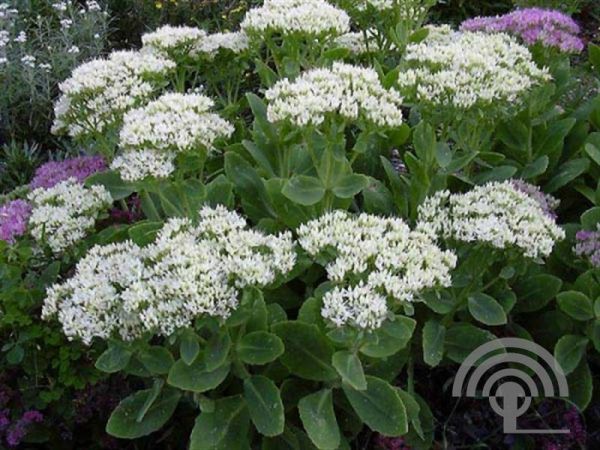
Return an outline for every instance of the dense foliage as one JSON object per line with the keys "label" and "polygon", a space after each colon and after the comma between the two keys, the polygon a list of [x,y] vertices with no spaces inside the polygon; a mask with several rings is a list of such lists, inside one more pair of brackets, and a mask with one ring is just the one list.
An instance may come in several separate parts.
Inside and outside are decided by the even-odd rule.
{"label": "dense foliage", "polygon": [[[170,1],[9,2],[0,7],[1,126],[4,142],[0,210],[0,448],[276,449],[519,448],[594,448],[600,441],[593,431],[600,418],[596,378],[600,365],[600,47],[589,41],[586,24],[569,16],[590,7],[586,2],[527,2],[532,8],[514,10],[509,2],[481,2],[477,12],[459,2],[424,0],[266,0],[262,2]],[[459,364],[478,345],[506,335],[533,340],[552,352],[568,378],[569,399],[535,401],[536,413],[522,419],[532,427],[570,427],[570,434],[553,436],[502,436],[500,420],[483,400],[458,403],[447,388]]]}

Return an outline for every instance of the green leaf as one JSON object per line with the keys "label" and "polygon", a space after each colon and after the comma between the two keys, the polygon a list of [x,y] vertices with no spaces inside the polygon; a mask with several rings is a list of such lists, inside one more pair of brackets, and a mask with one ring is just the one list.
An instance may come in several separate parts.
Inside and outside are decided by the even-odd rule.
{"label": "green leaf", "polygon": [[149,372],[153,374],[167,374],[174,362],[174,359],[170,352],[165,348],[160,346],[151,346],[139,352],[137,356],[140,361]]}
{"label": "green leaf", "polygon": [[319,202],[325,196],[325,189],[318,178],[304,175],[296,175],[285,183],[282,192],[284,196],[296,203],[306,206],[310,206]]}
{"label": "green leaf", "polygon": [[[182,393],[174,389],[167,388],[162,390],[152,403],[150,407],[146,405],[149,399],[156,394],[154,389],[142,390],[124,399],[111,414],[106,427],[106,432],[115,437],[125,439],[135,439],[149,434],[158,430],[169,420],[176,408]],[[140,413],[142,409],[147,409],[142,420],[138,421]]]}
{"label": "green leaf", "polygon": [[244,450],[250,448],[247,437],[249,426],[249,417],[245,402],[241,396],[234,396],[216,400],[213,412],[202,412],[196,420],[191,434],[189,450]]}
{"label": "green leaf", "polygon": [[590,328],[589,334],[593,344],[597,352],[600,352],[600,319],[595,319]]}
{"label": "green leaf", "polygon": [[517,298],[517,302],[515,309],[519,312],[533,312],[541,309],[548,304],[548,302],[558,294],[562,286],[562,279],[546,274],[542,274],[520,279],[514,287]]}
{"label": "green leaf", "polygon": [[330,389],[324,389],[304,397],[298,402],[298,409],[303,426],[312,442],[319,450],[337,450],[340,444],[340,431],[337,422],[333,406],[332,394]]}
{"label": "green leaf", "polygon": [[102,353],[95,363],[95,367],[99,370],[108,373],[115,373],[124,369],[128,364],[133,353],[121,345],[112,345],[107,350]]}
{"label": "green leaf", "polygon": [[342,380],[357,390],[365,390],[367,387],[366,379],[364,373],[361,362],[357,355],[347,351],[339,351],[334,354],[332,360],[332,364],[342,378]]}
{"label": "green leaf", "polygon": [[583,293],[576,291],[566,291],[557,295],[557,301],[561,309],[567,314],[576,320],[583,321],[594,319],[594,313],[592,301]]}
{"label": "green leaf", "polygon": [[419,437],[422,438],[424,437],[424,433],[421,426],[420,417],[420,406],[416,399],[409,393],[399,388],[396,388],[396,392],[402,401],[406,409],[409,421]]}
{"label": "green leaf", "polygon": [[322,334],[317,326],[300,322],[287,321],[278,323],[272,326],[272,331],[282,339],[285,346],[285,351],[281,358],[281,362],[293,373],[300,377],[311,380],[320,381],[334,380],[338,376],[335,370],[330,364],[333,354],[333,348],[324,335]]}
{"label": "green leaf", "polygon": [[586,158],[580,158],[571,160],[561,165],[557,173],[547,184],[544,189],[545,192],[552,193],[565,186],[587,171],[589,169],[590,161]]}
{"label": "green leaf", "polygon": [[582,336],[572,335],[567,335],[560,338],[556,344],[554,350],[554,356],[565,374],[571,373],[578,365],[582,357],[585,353],[586,347],[589,341],[588,339]]}
{"label": "green leaf", "polygon": [[364,345],[360,348],[360,352],[370,357],[381,358],[390,356],[396,353],[407,345],[411,338],[416,325],[416,320],[403,316],[397,316],[392,320],[388,320],[372,334],[373,340]]}
{"label": "green leaf", "polygon": [[265,436],[276,436],[283,432],[285,423],[284,410],[279,390],[275,384],[269,378],[260,375],[256,375],[244,380],[244,395],[251,419],[258,431]]}
{"label": "green leaf", "polygon": [[423,327],[423,337],[422,341],[423,351],[423,358],[426,364],[432,367],[436,367],[441,361],[443,357],[446,328],[439,321],[433,320],[428,320]]}
{"label": "green leaf", "polygon": [[453,154],[448,144],[444,142],[439,142],[436,147],[436,159],[438,164],[441,168],[445,168],[451,163]]}
{"label": "green leaf", "polygon": [[595,207],[588,210],[582,214],[581,218],[581,222],[584,228],[588,230],[596,230],[598,224],[600,224],[600,207]]}
{"label": "green leaf", "polygon": [[197,334],[193,330],[188,328],[183,331],[180,335],[180,357],[187,365],[191,365],[195,360],[200,352],[200,348]]}
{"label": "green leaf", "polygon": [[408,432],[408,423],[406,409],[395,389],[388,383],[380,379],[371,376],[367,376],[367,389],[363,391],[358,391],[345,384],[343,386],[344,393],[357,414],[369,428],[386,436],[401,436]]}
{"label": "green leaf", "polygon": [[595,44],[591,43],[589,44],[588,45],[588,53],[589,59],[591,63],[599,74],[600,72],[600,46],[599,46]]}
{"label": "green leaf", "polygon": [[547,169],[549,164],[549,159],[547,155],[543,155],[523,168],[520,177],[523,179],[529,179],[534,178],[541,175],[545,173]]}
{"label": "green leaf", "polygon": [[135,224],[128,229],[128,236],[132,239],[134,243],[140,246],[144,246],[154,241],[156,236],[160,230],[163,226],[163,221],[144,221]]}
{"label": "green leaf", "polygon": [[369,185],[369,178],[364,175],[358,174],[351,174],[340,178],[336,185],[333,189],[333,193],[340,198],[352,198],[359,193]]}
{"label": "green leaf", "polygon": [[208,391],[217,387],[224,381],[228,374],[230,369],[230,364],[228,363],[212,371],[206,371],[202,360],[197,360],[192,364],[188,366],[184,361],[179,360],[172,366],[167,379],[167,383],[172,386],[183,390],[201,393]]}
{"label": "green leaf", "polygon": [[231,346],[231,340],[227,328],[212,336],[207,344],[204,355],[204,369],[207,371],[212,371],[222,366],[227,360]]}
{"label": "green leaf", "polygon": [[447,357],[455,362],[460,363],[475,349],[481,345],[492,340],[496,339],[496,336],[488,331],[476,327],[467,323],[459,323],[447,329],[446,333],[445,346]]}
{"label": "green leaf", "polygon": [[135,192],[135,187],[131,184],[124,182],[118,173],[114,171],[105,171],[103,172],[99,172],[92,175],[86,179],[85,184],[88,187],[95,185],[103,185],[109,192],[113,200],[117,201],[128,197]]}
{"label": "green leaf", "polygon": [[6,360],[9,364],[14,365],[20,364],[23,360],[25,355],[25,351],[21,345],[15,345],[7,352],[6,356]]}
{"label": "green leaf", "polygon": [[261,365],[266,364],[275,360],[284,353],[284,345],[282,341],[277,335],[262,331],[257,331],[244,335],[237,344],[236,348],[236,352],[239,358],[245,363],[253,365]]}
{"label": "green leaf", "polygon": [[421,121],[415,128],[413,132],[413,144],[418,158],[427,164],[430,164],[437,157],[437,145],[435,133],[433,129],[428,123]]}
{"label": "green leaf", "polygon": [[507,323],[507,317],[505,312],[501,305],[492,297],[483,293],[476,293],[468,297],[468,309],[472,316],[478,321],[487,325],[494,326],[502,325]]}
{"label": "green leaf", "polygon": [[591,372],[588,364],[586,360],[583,358],[577,367],[567,378],[569,389],[569,398],[577,407],[580,411],[584,411],[591,402],[593,393],[593,381]]}
{"label": "green leaf", "polygon": [[584,148],[587,155],[598,165],[600,165],[600,149],[593,144],[589,143],[585,144]]}
{"label": "green leaf", "polygon": [[164,386],[164,380],[159,378],[154,379],[154,380],[150,395],[147,397],[145,402],[138,412],[136,419],[136,423],[141,423],[148,412],[162,391],[162,389]]}

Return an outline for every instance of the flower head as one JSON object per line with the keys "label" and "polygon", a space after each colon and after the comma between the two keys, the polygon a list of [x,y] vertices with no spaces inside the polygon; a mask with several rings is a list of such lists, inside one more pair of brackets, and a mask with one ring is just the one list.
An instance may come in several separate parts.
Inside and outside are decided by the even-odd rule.
{"label": "flower head", "polygon": [[63,181],[73,178],[80,182],[82,182],[92,174],[106,170],[106,164],[104,160],[101,156],[83,156],[59,161],[53,161],[45,163],[37,169],[30,184],[31,188],[35,189],[41,187],[46,188],[50,188]]}
{"label": "flower head", "polygon": [[519,38],[527,45],[541,44],[542,46],[555,48],[563,52],[572,53],[580,53],[584,47],[582,39],[578,37],[581,28],[571,17],[557,10],[538,8],[526,8],[517,10],[501,16],[472,18],[462,23],[461,30],[466,31],[483,31],[489,33],[505,32]]}
{"label": "flower head", "polygon": [[381,127],[395,127],[402,124],[402,98],[398,92],[393,89],[385,89],[381,84],[375,70],[335,62],[331,69],[314,69],[304,73],[293,81],[286,79],[279,81],[264,94],[269,102],[267,114],[270,121],[274,122],[287,120],[298,126],[318,125],[324,122],[326,116],[337,114],[347,119],[356,121],[361,119]]}
{"label": "flower head", "polygon": [[418,228],[431,235],[464,242],[484,243],[500,249],[515,248],[527,257],[536,258],[549,256],[556,242],[564,239],[565,233],[544,210],[537,199],[515,187],[512,181],[500,182],[478,186],[466,193],[452,194],[446,191],[439,192],[425,201],[419,208],[419,224]]}
{"label": "flower head", "polygon": [[14,242],[16,237],[23,235],[26,231],[29,218],[31,214],[32,207],[27,201],[17,199],[0,206],[0,240],[12,243]]}

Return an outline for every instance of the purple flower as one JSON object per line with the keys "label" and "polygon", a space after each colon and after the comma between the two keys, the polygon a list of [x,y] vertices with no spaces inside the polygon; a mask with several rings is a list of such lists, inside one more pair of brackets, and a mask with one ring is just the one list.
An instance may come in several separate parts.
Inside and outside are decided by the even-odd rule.
{"label": "purple flower", "polygon": [[10,243],[14,242],[16,237],[23,235],[26,231],[28,220],[31,214],[32,206],[24,200],[13,200],[0,207],[0,240],[6,241]]}
{"label": "purple flower", "polygon": [[571,17],[557,10],[538,8],[527,8],[517,10],[501,16],[487,17],[478,17],[466,20],[461,25],[460,30],[465,31],[482,31],[490,33],[499,32],[505,32],[520,38],[526,45],[533,45],[539,43],[546,47],[552,47],[566,53],[580,53],[584,47],[584,41],[577,36],[580,32],[580,27]]}
{"label": "purple flower", "polygon": [[35,410],[31,410],[24,413],[19,421],[7,431],[5,438],[9,447],[14,447],[18,446],[29,431],[29,426],[34,423],[41,423],[43,420],[43,414]]}
{"label": "purple flower", "polygon": [[577,256],[589,258],[589,259],[593,266],[600,267],[600,223],[598,226],[598,231],[588,231],[584,230],[580,231],[576,234],[576,238],[577,242],[574,251]]}
{"label": "purple flower", "polygon": [[411,450],[411,447],[406,444],[404,438],[400,437],[393,438],[391,437],[386,437],[382,435],[377,435],[375,440],[376,446],[382,450]]}
{"label": "purple flower", "polygon": [[516,179],[512,181],[513,187],[518,191],[526,194],[537,202],[540,207],[547,216],[553,219],[558,218],[555,210],[558,206],[560,202],[556,198],[541,191],[539,187],[528,183],[522,180]]}
{"label": "purple flower", "polygon": [[52,161],[44,164],[37,169],[33,179],[30,184],[32,189],[41,187],[46,188],[50,188],[61,182],[70,178],[74,178],[81,182],[94,173],[104,171],[107,167],[104,159],[100,156],[82,156],[58,162]]}
{"label": "purple flower", "polygon": [[43,417],[44,417],[42,413],[36,410],[31,410],[24,413],[21,419],[24,423],[28,424],[35,423],[40,423],[43,421]]}

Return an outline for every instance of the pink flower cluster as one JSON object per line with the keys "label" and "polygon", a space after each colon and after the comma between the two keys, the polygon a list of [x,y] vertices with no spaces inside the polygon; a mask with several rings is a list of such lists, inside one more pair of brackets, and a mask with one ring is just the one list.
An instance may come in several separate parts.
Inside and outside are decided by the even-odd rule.
{"label": "pink flower cluster", "polygon": [[533,45],[538,43],[546,47],[552,47],[568,53],[580,53],[584,47],[584,41],[578,37],[581,28],[571,17],[557,10],[538,8],[527,8],[517,10],[501,16],[477,17],[464,21],[460,26],[461,31],[505,32],[520,38],[526,45]]}
{"label": "pink flower cluster", "polygon": [[23,200],[14,200],[0,206],[0,240],[12,243],[14,242],[16,237],[23,235],[26,231],[28,222],[32,209],[31,205],[27,202]]}
{"label": "pink flower cluster", "polygon": [[44,164],[37,169],[33,179],[30,184],[32,189],[43,187],[44,188],[50,188],[61,182],[70,178],[74,178],[81,182],[94,173],[106,170],[106,164],[104,160],[101,156],[83,156],[60,161],[52,161]]}

